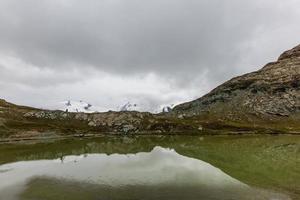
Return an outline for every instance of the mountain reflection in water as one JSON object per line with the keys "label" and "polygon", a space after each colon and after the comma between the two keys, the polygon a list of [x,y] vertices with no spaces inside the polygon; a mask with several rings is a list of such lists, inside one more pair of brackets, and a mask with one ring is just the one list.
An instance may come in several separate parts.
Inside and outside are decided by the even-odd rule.
{"label": "mountain reflection in water", "polygon": [[1,165],[0,168],[0,199],[3,200],[53,200],[66,199],[75,200],[80,199],[91,200],[114,199],[160,199],[164,200],[185,199],[220,199],[224,200],[261,199],[273,199],[282,200],[289,199],[287,196],[263,190],[255,189],[231,177],[212,165],[200,160],[183,156],[171,149],[156,147],[150,152],[142,152],[134,154],[87,154],[76,156],[64,156],[59,159],[51,160],[24,161]]}

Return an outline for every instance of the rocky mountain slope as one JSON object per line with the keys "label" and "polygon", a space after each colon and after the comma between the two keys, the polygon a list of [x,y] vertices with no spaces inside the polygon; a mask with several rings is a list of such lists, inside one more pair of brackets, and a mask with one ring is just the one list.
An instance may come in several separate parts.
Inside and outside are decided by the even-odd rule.
{"label": "rocky mountain slope", "polygon": [[300,134],[300,45],[283,53],[276,62],[269,63],[260,70],[234,78],[221,85],[206,95],[196,100],[179,105],[165,113],[153,114],[146,112],[129,111],[94,113],[56,111],[44,110],[15,105],[0,99],[0,141],[10,141],[26,139],[32,139],[75,136],[81,137],[86,136],[94,136],[104,134],[240,134],[245,133],[252,134],[269,133],[276,134],[281,133]]}
{"label": "rocky mountain slope", "polygon": [[258,71],[234,78],[228,81],[216,88],[206,95],[193,101],[179,105],[174,108],[174,112],[183,114],[187,116],[200,115],[214,117],[220,117],[232,120],[245,120],[253,118],[255,116],[260,118],[269,119],[280,117],[296,117],[300,112],[300,45],[292,49],[285,52],[279,57],[277,61],[268,64]]}

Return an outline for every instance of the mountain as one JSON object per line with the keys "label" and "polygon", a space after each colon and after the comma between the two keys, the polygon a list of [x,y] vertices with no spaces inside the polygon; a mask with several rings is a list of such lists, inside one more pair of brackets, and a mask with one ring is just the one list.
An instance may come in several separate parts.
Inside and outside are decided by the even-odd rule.
{"label": "mountain", "polygon": [[[64,101],[52,104],[45,106],[46,107],[49,109],[54,111],[57,110],[68,112],[81,113],[89,113],[102,112],[106,112],[113,109],[111,109],[107,108],[93,105],[84,101],[80,100],[79,101],[71,100],[68,100]],[[45,108],[40,108],[43,109]]]}
{"label": "mountain", "polygon": [[108,108],[96,106],[86,102],[82,101],[66,100],[68,101],[64,101],[53,104],[48,105],[47,108],[50,108],[50,110],[59,110],[67,112],[84,113],[105,112],[112,111],[123,112],[128,111],[147,112],[157,114],[162,112],[166,113],[171,111],[174,106],[174,104],[168,105],[164,104],[159,106],[153,106],[146,103],[133,103],[129,101],[128,101],[120,106],[113,108]]}
{"label": "mountain", "polygon": [[170,113],[174,107],[176,105],[172,104],[170,105],[162,105],[160,108],[160,112],[166,113]]}
{"label": "mountain", "polygon": [[89,113],[96,112],[96,110],[93,110],[93,106],[92,105],[81,100],[79,101],[75,101],[67,100],[69,101],[60,102],[60,106],[59,110],[65,111],[68,112],[84,112]]}
{"label": "mountain", "polygon": [[146,104],[136,103],[126,102],[125,104],[119,107],[118,107],[117,111],[132,111],[145,112],[149,112],[155,114],[162,113],[166,113],[171,112],[171,111],[174,106],[174,104],[168,105],[161,105],[157,107],[154,107]]}
{"label": "mountain", "polygon": [[135,103],[132,103],[128,102],[124,104],[125,105],[120,106],[118,110],[121,111],[140,111],[140,113],[143,109],[142,107]]}
{"label": "mountain", "polygon": [[299,122],[300,104],[300,44],[294,48],[285,52],[279,57],[277,61],[269,63],[260,70],[234,78],[226,82],[199,99],[176,106],[173,110],[173,112],[187,116],[203,116],[213,118],[219,118],[240,121],[250,121],[256,118],[261,119],[278,119],[278,117],[291,118],[296,118],[295,120]]}
{"label": "mountain", "polygon": [[0,142],[5,142],[28,139],[79,137],[93,137],[105,134],[110,134],[114,135],[139,134],[155,135],[172,134],[266,134],[300,134],[300,45],[285,52],[274,62],[268,64],[258,71],[247,74],[231,79],[200,98],[193,101],[178,105],[172,109],[172,106],[162,107],[160,111],[169,111],[155,114],[127,110],[136,110],[140,106],[130,103],[125,103],[120,112],[116,112],[88,113],[94,108],[87,103],[81,102],[66,101],[62,110],[45,110],[16,105],[0,99]]}

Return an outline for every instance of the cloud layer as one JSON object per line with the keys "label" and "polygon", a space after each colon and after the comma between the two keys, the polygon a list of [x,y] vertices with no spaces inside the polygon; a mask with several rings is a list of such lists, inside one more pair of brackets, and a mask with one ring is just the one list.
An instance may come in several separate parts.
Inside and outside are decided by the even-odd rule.
{"label": "cloud layer", "polygon": [[[50,103],[47,99],[58,100],[69,98],[81,98],[108,107],[113,103],[127,99],[132,99],[153,104],[180,102],[200,96],[225,80],[235,75],[257,69],[267,62],[274,60],[283,51],[300,43],[299,35],[300,1],[260,0],[245,1],[235,0],[154,0],[150,1],[140,0],[85,0],[49,0],[33,1],[1,0],[0,5],[0,96],[16,102],[39,106]],[[145,80],[150,83],[144,84]]]}

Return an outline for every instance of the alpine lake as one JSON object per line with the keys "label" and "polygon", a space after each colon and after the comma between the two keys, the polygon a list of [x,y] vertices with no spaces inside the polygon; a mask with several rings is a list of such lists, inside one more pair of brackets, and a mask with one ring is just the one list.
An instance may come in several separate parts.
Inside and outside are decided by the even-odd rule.
{"label": "alpine lake", "polygon": [[0,200],[153,200],[174,200],[178,199],[191,200],[197,199],[212,200],[258,200],[262,199],[271,200],[279,200],[300,199],[300,136],[294,135],[250,135],[228,136],[172,136],[126,136],[122,137],[108,136],[93,138],[77,138],[58,140],[50,140],[30,141],[6,144],[0,144]]}

